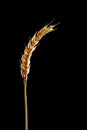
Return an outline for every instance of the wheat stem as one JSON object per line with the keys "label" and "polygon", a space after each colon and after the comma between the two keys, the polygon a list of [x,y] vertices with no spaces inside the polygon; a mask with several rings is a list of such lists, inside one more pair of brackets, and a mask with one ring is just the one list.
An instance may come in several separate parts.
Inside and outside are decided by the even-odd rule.
{"label": "wheat stem", "polygon": [[28,110],[27,97],[27,82],[28,81],[24,80],[24,105],[25,109],[24,107],[25,111],[25,130],[28,130]]}

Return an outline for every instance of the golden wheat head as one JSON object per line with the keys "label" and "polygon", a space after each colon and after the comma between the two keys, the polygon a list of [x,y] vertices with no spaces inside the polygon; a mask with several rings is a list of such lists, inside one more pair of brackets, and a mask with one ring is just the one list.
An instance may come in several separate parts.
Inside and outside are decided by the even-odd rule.
{"label": "golden wheat head", "polygon": [[[29,41],[27,46],[25,48],[24,53],[21,58],[21,76],[23,77],[24,81],[27,81],[27,77],[30,70],[30,59],[34,50],[36,49],[38,43],[42,38],[44,36],[50,32],[54,31],[55,29],[54,28],[56,25],[52,25],[48,24],[46,25],[36,33],[34,35],[30,41]],[[59,23],[61,22],[57,23],[58,26]]]}

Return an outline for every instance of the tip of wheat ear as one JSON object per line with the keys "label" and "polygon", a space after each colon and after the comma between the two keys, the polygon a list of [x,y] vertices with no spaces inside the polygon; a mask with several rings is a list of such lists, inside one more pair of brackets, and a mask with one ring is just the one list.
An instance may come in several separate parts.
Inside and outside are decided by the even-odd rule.
{"label": "tip of wheat ear", "polygon": [[30,70],[30,59],[34,50],[36,49],[38,43],[42,38],[44,36],[48,33],[54,31],[55,29],[54,30],[55,26],[58,26],[56,25],[60,24],[60,22],[54,25],[50,24],[45,25],[43,28],[42,28],[36,33],[34,35],[31,40],[30,40],[25,48],[24,53],[21,58],[21,76],[23,77],[24,81],[26,80],[27,82],[27,77]]}

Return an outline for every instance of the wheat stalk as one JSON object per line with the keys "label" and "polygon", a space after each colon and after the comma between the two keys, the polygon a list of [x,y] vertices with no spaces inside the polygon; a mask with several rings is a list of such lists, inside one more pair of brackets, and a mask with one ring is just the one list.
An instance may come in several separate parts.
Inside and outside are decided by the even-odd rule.
{"label": "wheat stalk", "polygon": [[30,69],[30,60],[33,52],[36,48],[38,44],[38,43],[42,38],[44,36],[50,32],[54,31],[55,30],[54,27],[60,23],[60,22],[55,25],[51,25],[51,23],[50,23],[46,25],[36,33],[34,35],[30,41],[29,41],[27,46],[25,48],[24,53],[21,58],[21,76],[23,77],[24,89],[24,100],[25,104],[24,102],[25,108],[25,130],[28,130],[28,114],[27,99],[27,91],[26,93],[27,83],[28,76]]}

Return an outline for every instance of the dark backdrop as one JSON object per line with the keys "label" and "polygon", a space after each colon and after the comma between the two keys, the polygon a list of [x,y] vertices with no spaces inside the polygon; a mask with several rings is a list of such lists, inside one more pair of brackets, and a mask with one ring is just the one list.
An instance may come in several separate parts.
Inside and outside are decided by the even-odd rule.
{"label": "dark backdrop", "polygon": [[[31,58],[31,67],[30,72],[28,76],[27,92],[28,96],[29,130],[33,130],[37,129],[40,130],[51,129],[55,130],[64,127],[64,123],[66,119],[66,109],[67,105],[66,101],[67,97],[66,90],[67,92],[66,87],[68,84],[69,70],[67,73],[67,70],[69,66],[68,57],[67,59],[68,53],[67,44],[65,43],[64,30],[64,3],[60,2],[56,3],[52,2],[48,4],[42,2],[39,6],[38,4],[35,6],[36,3],[31,4],[22,6],[20,4],[13,7],[15,8],[10,10],[6,14],[6,23],[4,24],[5,30],[5,36],[4,36],[7,42],[7,43],[3,40],[5,44],[5,48],[9,47],[8,52],[5,56],[6,60],[6,64],[7,64],[9,69],[5,68],[6,72],[7,70],[6,77],[7,81],[4,93],[6,93],[5,100],[5,105],[6,121],[10,122],[8,123],[7,124],[9,129],[13,129],[18,130],[24,130],[24,107],[23,82],[22,78],[20,74],[20,65],[21,57],[23,53],[24,49],[27,44],[29,40],[29,37],[32,37],[35,32],[42,28],[45,24],[50,22],[51,20],[55,19],[54,24],[58,23],[56,22],[61,22],[61,24],[59,25],[57,30],[48,34],[42,38],[39,45],[34,52]],[[9,125],[11,124],[12,126]]]}

